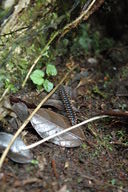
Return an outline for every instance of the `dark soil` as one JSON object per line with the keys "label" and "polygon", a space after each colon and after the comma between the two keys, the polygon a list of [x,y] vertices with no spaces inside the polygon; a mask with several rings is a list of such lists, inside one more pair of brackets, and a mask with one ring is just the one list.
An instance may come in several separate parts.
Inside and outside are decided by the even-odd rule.
{"label": "dark soil", "polygon": [[[57,191],[68,192],[79,192],[77,191],[86,192],[119,192],[128,191],[128,146],[127,141],[128,137],[127,124],[127,119],[114,117],[96,121],[85,126],[83,128],[87,141],[77,148],[68,149],[60,147],[48,142],[33,149],[34,157],[39,163],[22,165],[23,164],[17,164],[6,158],[0,176],[0,180],[1,192],[25,192],[29,191],[34,192],[40,192],[44,191],[49,192]],[[79,119],[83,119],[95,116],[98,113],[104,110],[116,109],[126,111],[128,110],[128,101],[126,97],[120,97],[116,96],[116,92],[120,87],[120,85],[125,87],[125,83],[121,84],[121,83],[126,77],[128,66],[125,62],[119,63],[116,68],[111,59],[107,61],[109,64],[107,69],[104,60],[101,66],[98,62],[97,66],[88,68],[88,76],[84,84],[78,88],[79,95],[76,99],[76,103],[79,110],[77,115]],[[26,136],[28,142],[31,143],[39,139],[37,136],[30,132]],[[78,69],[72,73],[72,79],[81,71],[81,67],[83,67],[83,61],[80,60]],[[80,82],[76,82],[70,86],[76,86]],[[63,72],[60,68],[60,73],[59,80]],[[99,92],[93,87],[98,87]],[[121,53],[119,57],[121,58]]]}

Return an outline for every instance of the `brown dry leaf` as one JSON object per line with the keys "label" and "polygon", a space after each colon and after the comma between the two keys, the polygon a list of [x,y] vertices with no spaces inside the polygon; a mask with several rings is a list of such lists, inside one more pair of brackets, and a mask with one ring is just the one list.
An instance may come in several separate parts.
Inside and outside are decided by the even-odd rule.
{"label": "brown dry leaf", "polygon": [[26,105],[24,103],[20,102],[18,103],[14,103],[14,105],[12,107],[13,112],[9,115],[13,118],[9,119],[8,120],[9,124],[12,129],[15,130],[16,130],[21,126],[22,122],[26,120],[29,115],[28,109]]}
{"label": "brown dry leaf", "polygon": [[72,56],[68,59],[70,60],[66,63],[66,67],[69,69],[73,68],[75,66],[75,62]]}
{"label": "brown dry leaf", "polygon": [[[29,92],[27,93],[26,93],[15,95],[10,96],[10,99],[12,103],[22,102],[27,105],[28,108],[34,108],[41,102],[43,98],[45,98],[47,94],[43,92],[39,93],[35,92]],[[64,109],[63,102],[61,101],[57,90],[57,92],[52,95],[44,104],[43,106],[48,107],[46,106],[55,108],[59,110],[63,110],[64,112]],[[74,100],[75,99],[77,94],[76,95],[76,90],[72,90],[72,88],[68,86],[64,86],[64,87],[66,91],[70,97],[70,98]]]}
{"label": "brown dry leaf", "polygon": [[28,109],[26,105],[24,103],[20,102],[19,103],[15,103],[12,108],[14,112],[15,112],[17,116],[22,122],[26,120],[29,115]]}
{"label": "brown dry leaf", "polygon": [[[26,104],[29,108],[34,108],[40,103],[42,99],[46,97],[47,94],[43,92],[42,91],[39,95],[37,92],[28,92],[30,93],[23,94],[19,94],[15,96],[12,95],[10,98],[11,102],[13,103],[22,102]],[[59,110],[63,110],[64,109],[63,104],[59,99],[58,94],[54,94],[51,98],[46,101],[43,106],[48,106],[56,108]]]}
{"label": "brown dry leaf", "polygon": [[[61,131],[66,128],[70,127],[71,126],[67,118],[61,115],[51,111],[47,109],[39,109],[39,111],[32,117],[31,122],[31,123],[33,127],[42,138],[44,138],[54,134]],[[81,140],[84,140],[84,134],[81,130],[80,128],[75,131],[66,133],[51,140],[51,142],[52,142],[63,147],[77,147],[82,143]],[[30,110],[31,112],[33,111],[31,110]]]}
{"label": "brown dry leaf", "polygon": [[0,120],[2,120],[8,115],[12,112],[12,108],[8,97],[4,97],[6,98],[4,99],[0,102]]}

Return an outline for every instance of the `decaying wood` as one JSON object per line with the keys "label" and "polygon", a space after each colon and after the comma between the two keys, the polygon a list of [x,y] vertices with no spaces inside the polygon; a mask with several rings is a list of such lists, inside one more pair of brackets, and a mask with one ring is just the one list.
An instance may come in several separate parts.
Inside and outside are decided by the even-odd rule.
{"label": "decaying wood", "polygon": [[105,115],[119,117],[127,117],[128,119],[128,112],[120,111],[122,110],[117,111],[111,110],[107,110],[109,111],[104,111],[100,114]]}

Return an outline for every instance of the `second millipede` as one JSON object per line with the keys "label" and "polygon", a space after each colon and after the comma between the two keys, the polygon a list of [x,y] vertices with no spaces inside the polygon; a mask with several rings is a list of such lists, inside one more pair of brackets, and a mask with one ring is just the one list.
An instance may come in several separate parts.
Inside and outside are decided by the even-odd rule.
{"label": "second millipede", "polygon": [[72,126],[78,123],[77,122],[76,114],[73,109],[72,106],[71,101],[70,103],[70,99],[64,87],[65,86],[60,86],[59,91],[59,95],[63,103],[69,119],[72,125]]}

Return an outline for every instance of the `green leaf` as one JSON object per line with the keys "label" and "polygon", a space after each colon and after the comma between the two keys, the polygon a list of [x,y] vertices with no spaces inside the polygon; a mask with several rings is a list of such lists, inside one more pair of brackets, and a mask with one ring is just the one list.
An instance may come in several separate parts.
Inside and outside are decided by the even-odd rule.
{"label": "green leaf", "polygon": [[46,81],[45,79],[43,83],[44,89],[48,92],[50,92],[53,88],[53,83],[52,83],[46,79]]}
{"label": "green leaf", "polygon": [[30,76],[31,81],[32,80],[34,84],[38,85],[42,85],[44,81],[43,76],[44,78],[44,72],[41,70],[37,70],[39,69],[35,70]]}
{"label": "green leaf", "polygon": [[39,164],[38,160],[34,159],[30,162],[34,165],[38,165]]}
{"label": "green leaf", "polygon": [[55,66],[51,64],[47,64],[46,68],[46,72],[48,76],[52,75],[50,76],[56,76],[57,75],[57,71]]}
{"label": "green leaf", "polygon": [[111,182],[112,185],[115,185],[116,184],[116,180],[114,179],[112,179]]}

